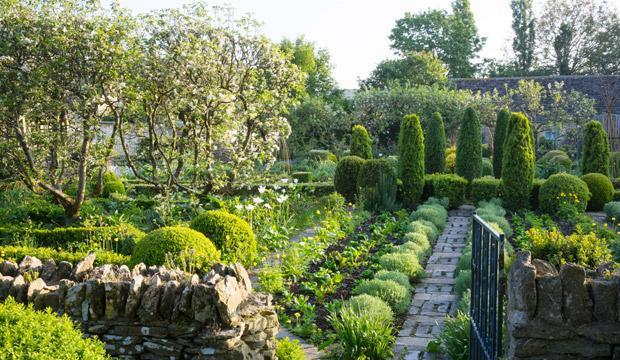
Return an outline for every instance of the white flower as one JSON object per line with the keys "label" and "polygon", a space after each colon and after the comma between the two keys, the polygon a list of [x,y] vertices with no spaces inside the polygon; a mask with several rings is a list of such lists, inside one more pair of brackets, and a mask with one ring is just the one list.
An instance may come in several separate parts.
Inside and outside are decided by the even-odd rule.
{"label": "white flower", "polygon": [[258,190],[260,194],[262,194],[266,191],[266,187],[264,186],[259,186]]}
{"label": "white flower", "polygon": [[293,181],[293,183],[297,184],[298,183],[298,179],[296,177]]}
{"label": "white flower", "polygon": [[288,195],[280,195],[282,196],[278,196],[276,200],[277,200],[278,203],[282,203],[286,201],[288,199]]}
{"label": "white flower", "polygon": [[287,182],[288,184],[289,179],[288,178],[285,178],[281,179],[282,182],[286,184]]}
{"label": "white flower", "polygon": [[273,189],[275,190],[279,190],[280,188],[281,187],[277,185],[273,185]]}
{"label": "white flower", "polygon": [[260,204],[264,202],[262,198],[258,197],[255,197],[254,196],[253,201],[256,204]]}
{"label": "white flower", "polygon": [[265,202],[264,207],[271,210],[272,208],[270,204],[266,203]]}
{"label": "white flower", "polygon": [[254,210],[255,207],[253,206],[255,205],[249,204],[245,206],[246,210],[250,211]]}
{"label": "white flower", "polygon": [[245,207],[243,205],[239,204],[234,207],[238,210],[241,210]]}

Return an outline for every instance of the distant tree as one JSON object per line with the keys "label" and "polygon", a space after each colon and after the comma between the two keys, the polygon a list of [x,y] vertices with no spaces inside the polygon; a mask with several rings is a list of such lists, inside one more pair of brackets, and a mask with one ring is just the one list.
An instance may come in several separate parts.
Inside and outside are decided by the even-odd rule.
{"label": "distant tree", "polygon": [[582,162],[582,170],[583,174],[594,173],[600,173],[610,177],[610,148],[607,135],[600,122],[596,121],[591,121],[587,123],[584,133],[584,150]]}
{"label": "distant tree", "polygon": [[524,209],[529,207],[530,197],[534,176],[534,152],[532,134],[528,119],[522,113],[513,113],[508,121],[505,138],[503,155],[502,160],[502,197],[504,204],[508,209],[515,210]]}
{"label": "distant tree", "polygon": [[357,156],[363,159],[369,159],[373,158],[372,149],[372,141],[367,131],[363,126],[359,125],[355,125],[352,129],[350,152],[350,156]]}
{"label": "distant tree", "polygon": [[428,121],[426,127],[425,145],[424,148],[425,149],[424,156],[425,172],[429,174],[445,172],[445,153],[447,144],[443,120],[441,115],[439,112],[435,112]]}
{"label": "distant tree", "polygon": [[618,26],[620,19],[617,11],[604,0],[547,0],[537,22],[537,42],[539,46],[539,58],[544,66],[553,67],[556,73],[580,74],[593,74],[597,73],[608,74],[617,73],[620,66],[620,57],[609,56],[619,51],[620,33]]}
{"label": "distant tree", "polygon": [[498,112],[493,139],[493,164],[494,174],[495,178],[501,178],[502,171],[502,167],[504,144],[507,126],[511,116],[510,112],[506,107]]}
{"label": "distant tree", "polygon": [[465,111],[465,113],[459,129],[456,156],[456,173],[470,181],[481,176],[482,172],[482,159],[481,128],[479,118],[477,113],[472,107],[468,107]]}
{"label": "distant tree", "polygon": [[571,66],[571,48],[573,40],[573,29],[571,25],[566,23],[562,23],[556,36],[553,43],[555,53],[556,69],[560,75],[570,75],[574,70]]}
{"label": "distant tree", "polygon": [[317,49],[313,43],[306,41],[303,37],[299,37],[295,42],[285,39],[281,42],[280,47],[283,51],[299,69],[307,75],[306,82],[306,92],[308,95],[326,98],[333,96],[336,89],[336,83],[332,76],[329,52],[325,49]]}
{"label": "distant tree", "polygon": [[472,77],[477,70],[473,62],[484,43],[484,38],[479,37],[469,0],[454,0],[452,4],[452,14],[443,11],[433,10],[418,14],[406,13],[404,17],[397,20],[390,36],[392,42],[391,47],[402,55],[414,51],[427,51],[432,52],[448,66],[450,77]]}
{"label": "distant tree", "polygon": [[532,0],[511,0],[512,18],[512,26],[515,36],[512,43],[512,47],[516,57],[515,61],[517,69],[523,74],[527,74],[530,70],[534,62],[535,40],[535,22],[532,9]]}
{"label": "distant tree", "polygon": [[384,88],[393,84],[401,86],[430,85],[436,84],[443,85],[447,84],[447,70],[444,64],[430,52],[411,52],[404,57],[399,59],[382,61],[366,80],[360,81],[360,87],[371,88]]}
{"label": "distant tree", "polygon": [[405,205],[410,207],[414,205],[418,202],[424,187],[424,137],[419,118],[416,114],[412,114],[404,117],[401,124],[398,149],[399,159],[399,170],[398,172],[402,182],[403,198]]}

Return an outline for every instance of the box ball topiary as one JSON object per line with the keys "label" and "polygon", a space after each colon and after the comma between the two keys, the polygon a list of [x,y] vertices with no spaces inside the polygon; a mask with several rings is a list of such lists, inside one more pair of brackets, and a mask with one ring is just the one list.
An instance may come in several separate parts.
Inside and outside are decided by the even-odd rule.
{"label": "box ball topiary", "polygon": [[210,239],[221,252],[222,260],[228,262],[240,262],[246,265],[251,265],[257,256],[257,242],[251,227],[247,222],[237,216],[221,210],[204,211],[192,220],[190,227],[202,233]]}
{"label": "box ball topiary", "polygon": [[601,173],[590,173],[582,176],[582,179],[587,185],[591,195],[590,199],[588,202],[587,209],[591,211],[602,211],[605,204],[613,200],[615,190],[609,178]]}
{"label": "box ball topiary", "polygon": [[371,318],[376,319],[382,322],[389,323],[393,322],[393,312],[389,305],[385,301],[378,297],[366,294],[351,297],[346,303],[351,309],[359,315],[367,316]]}
{"label": "box ball topiary", "polygon": [[17,303],[12,298],[8,298],[0,307],[0,358],[5,359],[87,359],[97,360],[109,359],[101,342],[95,339],[84,338],[82,333],[67,316],[58,316],[50,312],[35,311],[32,307]]}
{"label": "box ball topiary", "polygon": [[360,170],[365,161],[365,160],[357,156],[346,156],[339,161],[336,167],[334,178],[334,188],[339,193],[349,202],[354,202],[357,194],[357,181]]}
{"label": "box ball topiary", "polygon": [[383,280],[373,279],[371,280],[364,280],[358,283],[353,290],[353,293],[357,295],[365,294],[377,297],[389,304],[389,305],[395,313],[401,314],[406,312],[409,308],[410,300],[410,293],[405,287],[391,280]]}
{"label": "box ball topiary", "polygon": [[590,193],[587,184],[582,180],[576,176],[564,173],[559,173],[549,177],[540,188],[539,193],[539,206],[542,211],[551,214],[555,214],[563,203],[573,204],[579,212],[585,211],[588,202],[590,198]]}
{"label": "box ball topiary", "polygon": [[183,251],[191,250],[198,264],[205,265],[220,260],[220,253],[213,243],[203,234],[190,228],[178,226],[160,228],[149,233],[141,240],[136,245],[132,259],[132,264],[144,263],[147,265],[163,265],[166,260],[166,254],[170,254],[174,257]]}

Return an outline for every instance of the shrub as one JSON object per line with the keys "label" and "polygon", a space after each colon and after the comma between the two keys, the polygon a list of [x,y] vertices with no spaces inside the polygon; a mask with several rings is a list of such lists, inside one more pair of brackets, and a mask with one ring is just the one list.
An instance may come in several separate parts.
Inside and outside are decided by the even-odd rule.
{"label": "shrub", "polygon": [[539,179],[535,178],[533,181],[532,186],[532,191],[530,197],[530,204],[532,208],[532,209],[537,210],[539,209],[539,195],[541,186],[545,183],[545,179]]}
{"label": "shrub", "polygon": [[405,205],[412,206],[418,202],[424,187],[424,138],[418,115],[412,114],[404,117],[402,121],[400,129],[398,150],[399,154],[399,173],[402,184],[403,201]]}
{"label": "shrub", "polygon": [[476,204],[481,201],[490,200],[499,196],[500,192],[501,184],[501,180],[495,178],[491,176],[484,176],[484,177],[475,179],[472,181],[471,188],[471,193],[472,201]]}
{"label": "shrub", "polygon": [[497,117],[493,140],[493,166],[494,174],[495,178],[501,178],[502,173],[501,171],[503,156],[503,146],[505,138],[506,128],[508,122],[511,116],[511,112],[508,109],[504,108],[498,113]]}
{"label": "shrub", "polygon": [[437,238],[439,234],[437,229],[434,224],[429,222],[425,220],[417,220],[413,221],[407,225],[407,231],[413,233],[421,233],[425,234],[427,238],[430,242],[434,243]]}
{"label": "shrub", "polygon": [[370,159],[373,157],[372,152],[372,142],[370,138],[366,129],[361,125],[355,125],[352,129],[351,141],[350,150],[350,155],[356,156],[360,157],[364,159]]}
{"label": "shrub", "polygon": [[284,289],[284,277],[282,272],[279,267],[263,267],[259,272],[258,277],[259,283],[261,290],[269,293],[276,294],[282,292]]}
{"label": "shrub", "polygon": [[394,252],[399,253],[409,253],[414,254],[417,258],[420,263],[425,259],[429,252],[430,248],[424,248],[417,244],[412,242],[408,242],[394,248]]}
{"label": "shrub", "polygon": [[358,186],[360,190],[360,196],[364,206],[367,210],[390,209],[393,207],[396,195],[396,175],[388,160],[382,159],[372,159],[365,162],[362,166],[358,175]]}
{"label": "shrub", "polygon": [[502,196],[506,207],[513,210],[524,209],[529,207],[529,197],[531,192],[534,175],[534,151],[531,126],[528,119],[522,113],[513,113],[510,119],[506,130],[504,148],[508,151],[504,151],[502,166]]}
{"label": "shrub", "polygon": [[547,178],[552,175],[556,173],[565,172],[569,173],[572,169],[572,162],[570,158],[564,151],[560,150],[551,150],[544,155],[536,161],[536,168],[537,176],[543,178]]}
{"label": "shrub", "polygon": [[404,236],[403,240],[407,243],[408,242],[413,243],[418,245],[422,248],[429,248],[430,250],[430,243],[426,233],[420,232],[409,232],[404,235]]}
{"label": "shrub", "polygon": [[408,276],[398,271],[394,271],[380,270],[374,275],[374,279],[383,280],[387,280],[396,282],[410,291],[414,290],[410,283]]}
{"label": "shrub", "polygon": [[559,230],[555,229],[550,230],[533,227],[526,231],[527,241],[524,242],[524,249],[531,251],[532,257],[545,260],[558,267],[563,264],[570,262],[578,264],[588,268],[594,269],[602,264],[611,260],[611,253],[604,238],[597,237],[595,233],[584,234],[580,233],[575,233],[569,236],[564,236]]}
{"label": "shrub", "polygon": [[456,208],[463,204],[465,193],[468,183],[466,179],[457,175],[451,174],[435,174],[433,175],[426,175],[426,181],[425,192],[427,196],[433,196],[439,198],[447,198],[449,201],[449,208]]}
{"label": "shrub", "polygon": [[485,221],[491,225],[495,225],[495,229],[499,232],[504,233],[504,234],[506,238],[510,238],[513,234],[512,229],[509,222],[508,221],[505,217],[499,216],[490,215],[488,216],[483,217]]}
{"label": "shrub", "polygon": [[588,202],[590,198],[590,194],[586,183],[577,177],[564,173],[555,174],[548,178],[540,188],[539,197],[539,206],[541,210],[550,214],[556,214],[562,204],[567,204],[575,207],[576,210],[581,212],[585,211]]}
{"label": "shrub", "polygon": [[411,220],[425,220],[429,221],[434,224],[439,231],[441,231],[447,221],[448,217],[448,213],[442,206],[438,205],[420,205],[417,210],[412,213],[410,217]]}
{"label": "shrub", "polygon": [[612,177],[616,178],[620,177],[620,152],[612,152],[611,155],[610,159],[611,175]]}
{"label": "shrub", "polygon": [[452,146],[446,150],[446,160],[445,158],[446,164],[446,172],[454,174],[455,172],[456,174],[456,147]]}
{"label": "shrub", "polygon": [[67,316],[58,317],[49,310],[45,312],[35,311],[31,305],[27,307],[9,298],[0,307],[0,353],[2,358],[13,359],[81,359],[87,360],[94,359],[109,359],[101,342],[95,339],[85,339],[80,331]]}
{"label": "shrub", "polygon": [[251,227],[247,222],[236,216],[227,212],[220,210],[210,210],[202,213],[192,220],[190,227],[202,233],[210,239],[221,252],[222,260],[228,262],[241,262],[245,265],[251,265],[257,256],[257,242]]}
{"label": "shrub", "polygon": [[481,201],[478,205],[476,212],[480,217],[485,218],[489,216],[495,216],[502,217],[506,215],[506,211],[504,209],[501,205],[501,200],[497,199],[492,199],[488,201]]}
{"label": "shrub", "polygon": [[291,175],[293,179],[297,179],[299,183],[307,183],[312,181],[312,172],[304,172],[300,171],[298,172],[293,172],[292,175]]}
{"label": "shrub", "polygon": [[596,121],[591,121],[586,124],[584,131],[584,143],[582,163],[582,171],[584,174],[593,173],[600,173],[609,176],[610,174],[610,148],[607,135],[600,122]]}
{"label": "shrub", "polygon": [[330,161],[337,162],[337,158],[335,154],[334,154],[328,150],[317,149],[313,149],[308,152],[308,159],[319,162],[322,161]]}
{"label": "shrub", "polygon": [[482,159],[482,173],[481,171],[482,176],[489,176],[493,177],[493,165],[491,159],[484,157]]}
{"label": "shrub", "polygon": [[334,330],[335,336],[339,341],[339,347],[336,352],[337,358],[345,360],[370,359],[374,359],[381,360],[393,358],[392,346],[394,338],[390,324],[380,320],[368,316],[360,315],[350,307],[344,306],[338,313],[329,317],[330,322]]}
{"label": "shrub", "polygon": [[481,176],[482,171],[481,130],[478,114],[472,107],[468,107],[465,111],[465,113],[459,129],[456,154],[456,173],[469,181]]}
{"label": "shrub", "polygon": [[454,290],[456,295],[460,298],[462,297],[463,293],[471,287],[471,269],[464,269],[459,272],[455,280]]}
{"label": "shrub", "polygon": [[[347,301],[345,306],[347,306],[359,316],[367,316],[372,319],[380,321],[388,324],[393,321],[393,312],[389,305],[385,301],[378,297],[366,294],[363,294],[354,296]],[[404,276],[405,280],[409,281],[406,276]]]}
{"label": "shrub", "polygon": [[277,359],[282,360],[303,360],[307,359],[304,351],[302,347],[297,339],[291,341],[287,336],[286,338],[278,340],[276,355]]}
{"label": "shrub", "polygon": [[343,196],[335,192],[325,195],[320,197],[317,202],[320,207],[326,211],[335,211],[341,209],[345,206],[345,200]]}
{"label": "shrub", "polygon": [[357,180],[359,176],[359,173],[365,160],[357,156],[348,156],[342,158],[337,164],[334,176],[334,186],[337,192],[344,196],[347,201],[352,202],[354,201],[357,194]]}
{"label": "shrub", "polygon": [[202,268],[220,259],[220,254],[212,242],[200,232],[185,227],[175,226],[173,227],[166,227],[155,230],[146,235],[136,246],[132,259],[132,264],[144,263],[147,265],[161,265],[165,264],[167,254],[170,254],[173,258],[178,256],[183,251],[193,251],[192,265]]}
{"label": "shrub", "polygon": [[389,304],[392,309],[395,313],[402,314],[408,311],[410,302],[410,294],[408,289],[394,281],[386,280],[373,279],[371,280],[363,280],[357,284],[353,290],[353,293],[357,295],[365,294],[377,297]]}
{"label": "shrub", "polygon": [[103,188],[102,195],[105,197],[110,197],[111,194],[115,194],[126,195],[126,191],[123,182],[114,175],[115,174],[107,171],[104,175],[103,184]]}
{"label": "shrub", "polygon": [[453,360],[465,360],[469,359],[470,322],[470,319],[468,314],[458,311],[454,317],[448,317],[444,323],[444,325],[438,337],[437,337],[441,344],[446,354]]}
{"label": "shrub", "polygon": [[605,213],[611,218],[615,218],[616,220],[620,220],[620,202],[618,201],[613,201],[605,204],[603,208]]}
{"label": "shrub", "polygon": [[601,211],[605,204],[613,200],[614,193],[615,191],[613,185],[607,176],[599,173],[590,173],[582,176],[582,180],[587,184],[591,196],[587,206],[588,210],[593,211]]}
{"label": "shrub", "polygon": [[442,173],[446,171],[446,138],[443,120],[439,112],[434,112],[428,122],[426,128],[424,142],[424,169],[427,174]]}
{"label": "shrub", "polygon": [[385,270],[398,271],[408,276],[410,280],[415,280],[420,278],[424,273],[424,271],[420,264],[416,255],[409,253],[393,253],[382,255],[379,259],[379,263]]}

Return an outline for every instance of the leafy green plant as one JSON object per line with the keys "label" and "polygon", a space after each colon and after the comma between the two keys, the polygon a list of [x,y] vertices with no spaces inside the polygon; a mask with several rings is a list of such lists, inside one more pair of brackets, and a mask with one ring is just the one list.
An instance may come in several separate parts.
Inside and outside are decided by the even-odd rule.
{"label": "leafy green plant", "polygon": [[365,209],[372,211],[383,209],[388,210],[393,209],[396,198],[396,175],[388,160],[382,159],[372,159],[365,162],[362,166],[358,175],[358,184],[360,191],[360,197]]}
{"label": "leafy green plant", "polygon": [[96,339],[85,339],[79,330],[67,316],[58,317],[49,309],[43,312],[33,310],[32,305],[26,306],[17,303],[10,297],[0,307],[0,354],[8,359],[61,359],[65,360],[80,359],[86,360],[95,359],[109,359],[101,342]]}
{"label": "leafy green plant", "polygon": [[357,295],[366,294],[378,297],[388,303],[394,312],[400,314],[404,313],[408,310],[410,302],[410,295],[408,289],[396,282],[388,280],[371,279],[373,280],[364,280],[357,284],[353,290],[353,293]]}
{"label": "leafy green plant", "polygon": [[182,251],[193,250],[194,252],[193,260],[197,261],[192,265],[197,268],[202,268],[220,259],[220,253],[211,241],[201,233],[192,229],[183,227],[165,227],[153,231],[145,236],[136,246],[132,259],[132,264],[137,264],[141,262],[147,265],[163,265],[166,261],[167,253],[170,261],[170,255],[174,260],[180,255]]}
{"label": "leafy green plant", "polygon": [[591,196],[587,204],[587,209],[591,211],[601,211],[605,204],[613,200],[613,196],[615,191],[613,185],[606,175],[598,173],[590,173],[585,175],[581,178],[587,185]]}
{"label": "leafy green plant", "polygon": [[424,137],[419,118],[416,114],[412,114],[404,117],[401,124],[399,136],[398,150],[399,152],[399,169],[398,174],[402,182],[402,195],[404,204],[408,206],[412,206],[418,202],[424,187]]}
{"label": "leafy green plant", "polygon": [[287,336],[286,338],[278,340],[278,343],[276,353],[277,359],[282,360],[306,360],[307,358],[303,349],[300,344],[298,340],[290,340]]}
{"label": "leafy green plant", "polygon": [[493,177],[493,165],[492,160],[486,157],[482,157],[482,168],[481,175],[484,176],[488,176]]}
{"label": "leafy green plant", "polygon": [[443,227],[447,221],[448,215],[446,209],[442,206],[438,204],[422,204],[411,214],[410,219],[415,221],[416,220],[426,220],[434,224],[438,231],[443,230]]}
{"label": "leafy green plant", "polygon": [[607,134],[599,121],[594,120],[587,123],[584,130],[584,146],[582,162],[582,170],[583,174],[594,173],[600,173],[609,176],[610,174],[610,148]]}
{"label": "leafy green plant", "polygon": [[422,232],[409,232],[404,235],[403,239],[406,243],[410,242],[418,245],[422,248],[430,248],[430,243],[426,233]]}
{"label": "leafy green plant", "polygon": [[250,265],[256,260],[257,254],[257,242],[253,231],[250,225],[245,221],[234,215],[224,211],[218,210],[211,210],[202,213],[192,220],[189,227],[202,233],[210,239],[221,253],[222,261],[233,262],[241,262],[246,265]]}
{"label": "leafy green plant", "polygon": [[442,347],[447,355],[454,360],[465,360],[469,359],[470,323],[470,319],[468,315],[457,310],[456,316],[447,318],[441,331],[437,338],[440,342]]}
{"label": "leafy green plant", "polygon": [[262,291],[265,291],[274,294],[282,292],[284,289],[284,276],[281,269],[278,267],[265,267],[260,270],[258,275],[259,285]]}
{"label": "leafy green plant", "polygon": [[472,107],[468,107],[465,111],[463,118],[461,122],[458,135],[456,157],[456,173],[469,181],[481,176],[482,172],[481,127],[478,114]]}
{"label": "leafy green plant", "polygon": [[104,175],[103,188],[102,195],[105,197],[109,197],[113,194],[125,195],[126,193],[125,187],[122,181],[116,177],[114,173],[110,172],[106,172]]}
{"label": "leafy green plant", "polygon": [[372,141],[365,127],[361,125],[355,125],[352,129],[350,155],[359,157],[365,159],[373,159],[372,148]]}
{"label": "leafy green plant", "polygon": [[424,168],[426,174],[442,173],[446,171],[446,138],[443,119],[439,112],[434,112],[427,123],[425,131],[424,144]]}
{"label": "leafy green plant", "polygon": [[391,253],[382,255],[379,259],[379,263],[385,270],[398,271],[408,276],[410,280],[417,280],[424,274],[424,270],[420,264],[416,254],[408,253]]}
{"label": "leafy green plant", "polygon": [[393,281],[404,287],[410,291],[414,290],[409,280],[408,276],[398,271],[393,271],[381,270],[374,274],[374,278],[380,280],[386,280]]}
{"label": "leafy green plant", "polygon": [[417,220],[413,221],[407,225],[407,231],[414,233],[422,233],[426,235],[428,240],[432,243],[435,242],[439,234],[438,230],[433,223],[431,223],[425,220]]}
{"label": "leafy green plant", "polygon": [[536,162],[536,173],[538,177],[543,178],[547,178],[552,175],[558,173],[564,172],[569,173],[572,169],[572,161],[566,152],[559,150],[550,150],[541,157]]}
{"label": "leafy green plant", "polygon": [[504,149],[502,164],[502,196],[505,206],[512,210],[527,209],[530,204],[529,200],[534,176],[534,143],[532,137],[532,131],[529,120],[522,113],[513,113],[508,123],[505,136]]}
{"label": "leafy green plant", "polygon": [[336,351],[337,358],[345,360],[374,359],[378,360],[389,359],[393,357],[392,346],[394,339],[391,325],[379,319],[364,315],[360,316],[358,312],[345,305],[337,314],[330,315],[329,320],[334,330],[335,335],[339,342],[339,347]]}

